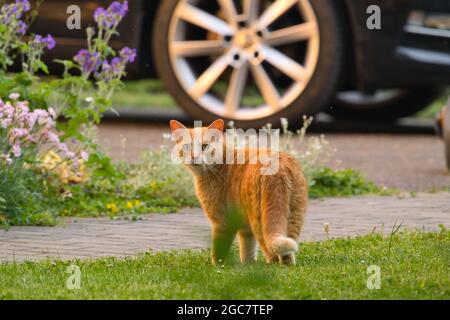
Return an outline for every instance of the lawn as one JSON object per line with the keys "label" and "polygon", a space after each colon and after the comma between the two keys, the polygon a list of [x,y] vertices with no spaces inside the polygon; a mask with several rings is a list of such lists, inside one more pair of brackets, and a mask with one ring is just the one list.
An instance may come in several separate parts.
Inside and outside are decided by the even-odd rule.
{"label": "lawn", "polygon": [[[329,240],[324,242],[306,243],[301,245],[296,266],[289,267],[266,264],[262,262],[246,266],[239,266],[235,249],[227,265],[221,268],[213,267],[209,261],[209,254],[205,251],[180,251],[143,254],[135,258],[121,259],[109,258],[100,260],[67,262],[49,261],[36,263],[0,264],[0,298],[5,299],[450,299],[449,265],[450,261],[450,231],[441,226],[441,231],[436,233],[414,232],[398,233],[388,237],[373,234],[350,239]],[[81,287],[78,291],[66,289],[67,269],[70,264],[77,264],[81,271]],[[372,265],[380,266],[381,289],[367,289],[368,268]]]}
{"label": "lawn", "polygon": [[[177,105],[166,90],[160,80],[152,79],[145,79],[147,80],[125,81],[123,89],[115,93],[112,99],[113,103],[115,109],[126,108],[154,108],[173,109],[177,107]],[[256,88],[252,88],[248,88],[244,94],[243,101],[244,105],[258,105],[264,103]],[[225,83],[220,83],[215,85],[215,89],[219,92],[226,92],[227,88]]]}
{"label": "lawn", "polygon": [[[141,109],[150,108],[162,108],[175,109],[177,105],[165,89],[160,80],[146,79],[147,80],[129,81],[124,81],[124,88],[116,93],[112,99],[114,108],[119,110],[122,108],[137,108]],[[446,102],[447,99],[450,94],[450,88],[438,99],[431,104],[426,108],[419,112],[416,116],[422,118],[434,118]],[[254,89],[247,91],[244,97],[246,104],[255,105],[263,102],[259,96],[257,91]],[[221,90],[220,85],[218,90]]]}

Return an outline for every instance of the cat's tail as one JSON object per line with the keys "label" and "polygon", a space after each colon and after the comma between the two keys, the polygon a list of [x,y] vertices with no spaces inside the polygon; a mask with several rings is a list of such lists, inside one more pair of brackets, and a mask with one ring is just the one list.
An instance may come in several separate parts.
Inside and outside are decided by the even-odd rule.
{"label": "cat's tail", "polygon": [[285,181],[285,177],[279,174],[271,176],[266,176],[263,181],[262,186],[262,201],[261,205],[262,209],[262,230],[266,246],[271,255],[270,259],[277,261],[277,259],[293,255],[298,249],[298,244],[291,235],[295,233],[288,231],[296,224],[292,222],[291,212],[289,207],[290,199],[288,187]]}
{"label": "cat's tail", "polygon": [[273,237],[270,246],[271,251],[275,254],[281,256],[287,256],[294,253],[298,251],[298,245],[296,241],[288,237],[282,236],[275,236],[277,237]]}

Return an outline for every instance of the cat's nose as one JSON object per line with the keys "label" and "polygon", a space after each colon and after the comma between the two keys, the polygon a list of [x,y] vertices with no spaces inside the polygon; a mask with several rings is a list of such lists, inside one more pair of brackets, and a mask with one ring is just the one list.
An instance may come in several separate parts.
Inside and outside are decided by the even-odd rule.
{"label": "cat's nose", "polygon": [[203,157],[201,156],[195,156],[193,157],[192,158],[192,163],[195,164],[203,164]]}

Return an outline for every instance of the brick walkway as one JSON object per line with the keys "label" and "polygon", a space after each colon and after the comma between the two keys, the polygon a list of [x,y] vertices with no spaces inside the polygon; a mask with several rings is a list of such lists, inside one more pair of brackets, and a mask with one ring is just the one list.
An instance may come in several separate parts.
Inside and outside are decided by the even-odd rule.
{"label": "brick walkway", "polygon": [[[0,230],[0,262],[11,261],[37,260],[48,258],[67,259],[112,256],[125,257],[149,250],[193,249],[209,247],[209,226],[200,209],[185,209],[181,213],[165,215],[155,214],[144,216],[143,220],[137,221],[84,218],[66,220],[64,225],[53,227],[13,227],[8,231]],[[420,194],[414,198],[401,199],[394,197],[371,197],[337,198],[311,201],[304,230],[300,241],[323,240],[326,236],[323,230],[324,223],[330,223],[330,237],[352,236],[370,232],[375,228],[388,234],[396,221],[410,228],[423,228],[427,230],[436,230],[441,223],[450,228],[450,193],[440,193],[438,194]]]}

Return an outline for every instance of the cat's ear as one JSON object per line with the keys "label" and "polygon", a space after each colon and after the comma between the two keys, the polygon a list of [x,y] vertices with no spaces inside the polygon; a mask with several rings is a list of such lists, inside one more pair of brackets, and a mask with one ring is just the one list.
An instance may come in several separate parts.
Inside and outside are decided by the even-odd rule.
{"label": "cat's ear", "polygon": [[209,129],[213,129],[217,130],[221,132],[223,132],[224,128],[224,121],[221,119],[219,119],[215,121],[207,128]]}
{"label": "cat's ear", "polygon": [[175,120],[171,120],[170,123],[170,127],[172,132],[177,130],[179,129],[183,129],[187,130],[186,127],[179,122]]}

